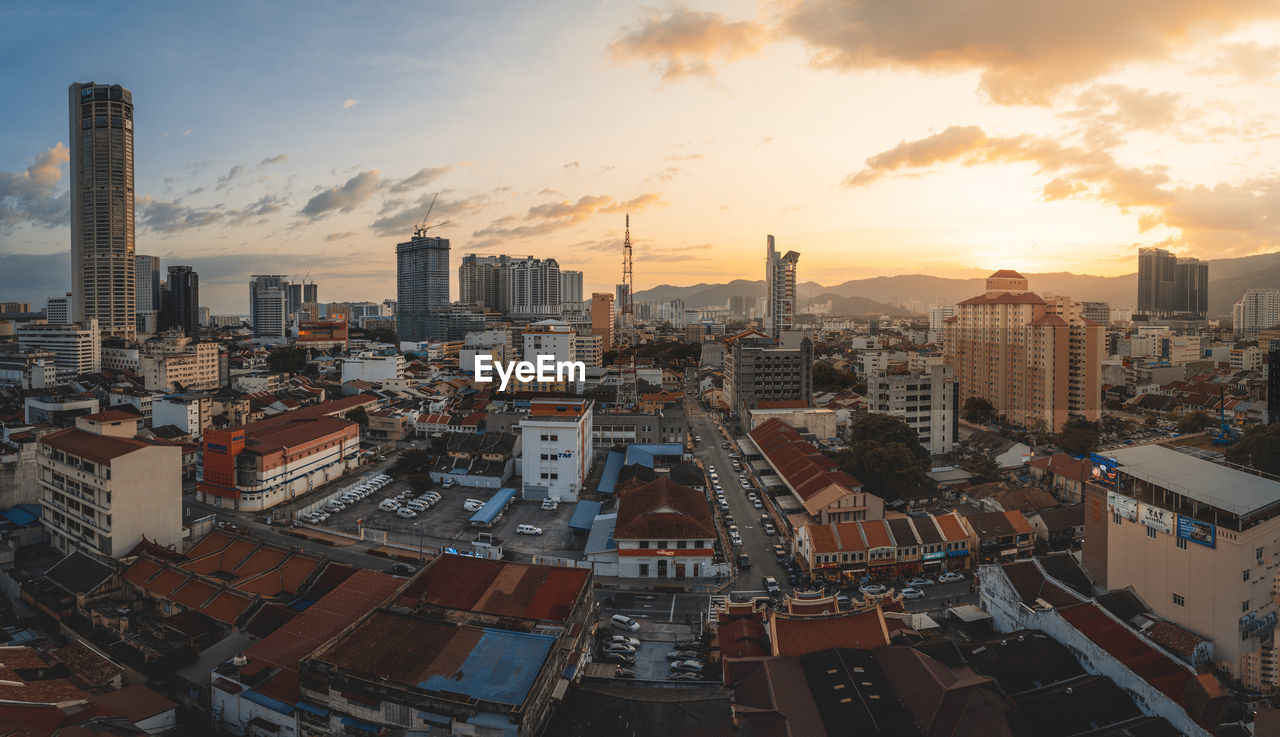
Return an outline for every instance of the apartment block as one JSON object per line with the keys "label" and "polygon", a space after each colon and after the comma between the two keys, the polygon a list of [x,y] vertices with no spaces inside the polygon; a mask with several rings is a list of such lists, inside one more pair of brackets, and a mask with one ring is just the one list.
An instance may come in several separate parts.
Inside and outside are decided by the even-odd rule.
{"label": "apartment block", "polygon": [[867,381],[867,403],[869,411],[901,417],[919,436],[921,444],[930,455],[950,454],[958,440],[958,426],[956,420],[959,414],[958,396],[954,375],[951,369],[945,366],[931,366],[926,370],[895,372],[872,372]]}
{"label": "apartment block", "polygon": [[961,406],[968,397],[986,398],[1009,422],[1026,427],[1042,420],[1050,431],[1057,432],[1073,415],[1096,422],[1101,414],[1101,365],[1104,349],[1105,328],[1082,317],[1078,304],[1063,296],[1047,301],[1028,290],[1028,280],[1016,271],[1000,270],[988,277],[985,294],[961,301],[944,329],[945,362],[955,373]]}
{"label": "apartment block", "polygon": [[182,454],[180,446],[152,444],[135,439],[139,417],[116,409],[96,414],[79,417],[74,427],[43,436],[39,442],[38,459],[42,514],[41,524],[48,530],[53,547],[65,553],[78,549],[115,557],[125,555],[144,539],[165,546],[178,546],[182,537],[182,495],[181,476]]}
{"label": "apartment block", "polygon": [[192,342],[191,338],[175,333],[171,333],[160,339],[149,341],[143,345],[139,352],[139,371],[143,378],[145,388],[152,391],[166,391],[200,389],[216,389],[224,385],[226,380],[225,355],[220,344],[211,342]]}

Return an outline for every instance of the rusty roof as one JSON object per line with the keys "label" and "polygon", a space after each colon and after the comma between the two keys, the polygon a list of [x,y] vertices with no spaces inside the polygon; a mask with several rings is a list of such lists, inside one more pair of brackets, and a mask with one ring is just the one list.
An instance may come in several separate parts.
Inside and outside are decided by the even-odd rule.
{"label": "rusty roof", "polygon": [[434,560],[409,583],[397,598],[398,605],[413,608],[430,606],[502,616],[545,621],[566,622],[589,579],[589,571],[585,569],[537,565],[453,555],[441,555]]}
{"label": "rusty roof", "polygon": [[76,428],[70,428],[45,435],[40,439],[40,443],[72,455],[105,465],[110,465],[113,459],[153,446],[137,439],[99,435]]}
{"label": "rusty roof", "polygon": [[862,485],[857,479],[838,469],[834,462],[801,437],[797,431],[779,419],[772,418],[751,431],[750,436],[780,476],[784,478],[801,500],[805,501],[833,486],[849,492],[861,489]]}
{"label": "rusty roof", "polygon": [[803,655],[836,647],[860,649],[871,649],[888,645],[889,637],[882,611],[878,607],[866,611],[842,614],[826,617],[793,617],[775,613],[771,614],[769,624],[770,637],[775,655]]}
{"label": "rusty roof", "polygon": [[1105,650],[1137,675],[1177,703],[1185,704],[1184,697],[1187,685],[1193,676],[1191,670],[1157,650],[1126,627],[1110,617],[1105,611],[1091,601],[1057,609],[1060,615],[1090,640]]}
{"label": "rusty roof", "polygon": [[715,536],[712,518],[704,493],[678,484],[665,477],[659,477],[645,484],[618,493],[617,519],[614,535],[615,539],[651,539],[656,540],[709,539]]}

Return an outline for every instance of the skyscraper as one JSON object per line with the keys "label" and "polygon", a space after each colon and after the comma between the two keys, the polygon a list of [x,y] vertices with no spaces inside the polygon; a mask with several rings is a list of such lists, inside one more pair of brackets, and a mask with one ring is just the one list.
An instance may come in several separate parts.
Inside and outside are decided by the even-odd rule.
{"label": "skyscraper", "polygon": [[1233,326],[1235,335],[1240,338],[1255,339],[1260,331],[1280,324],[1280,289],[1247,289],[1239,301],[1235,303],[1233,310]]}
{"label": "skyscraper", "polygon": [[776,251],[774,236],[767,235],[765,333],[776,340],[779,339],[782,331],[792,329],[795,324],[795,314],[797,267],[800,254],[794,250],[781,254]]}
{"label": "skyscraper", "polygon": [[288,321],[288,286],[287,277],[283,275],[251,275],[249,284],[250,322],[255,337],[276,338],[286,338]]}
{"label": "skyscraper", "polygon": [[177,328],[194,341],[200,338],[200,319],[198,275],[189,266],[171,265],[168,269],[167,287],[164,292],[159,326],[161,330]]}
{"label": "skyscraper", "polygon": [[89,318],[97,319],[103,337],[134,338],[135,332],[134,121],[131,91],[119,85],[101,85],[91,82],[70,84],[68,96],[69,105],[71,248],[73,305],[77,323]]}
{"label": "skyscraper", "polygon": [[287,309],[290,315],[295,315],[302,311],[304,306],[318,302],[318,285],[313,282],[305,282],[301,283],[287,283],[288,301]]}
{"label": "skyscraper", "polygon": [[410,241],[397,244],[397,333],[400,341],[419,341],[435,337],[430,316],[434,313],[448,312],[450,307],[449,290],[449,262],[450,242],[447,238],[431,237],[416,232]]}
{"label": "skyscraper", "polygon": [[1208,263],[1194,258],[1179,259],[1169,251],[1157,248],[1140,248],[1139,253],[1138,292],[1138,312],[1160,317],[1187,314],[1201,319],[1207,315],[1208,295]]}
{"label": "skyscraper", "polygon": [[574,304],[575,306],[583,301],[583,272],[574,270],[560,270],[560,299],[562,305]]}
{"label": "skyscraper", "polygon": [[160,273],[160,260],[158,256],[142,255],[134,255],[135,269],[135,309],[136,313],[155,312],[161,310]]}

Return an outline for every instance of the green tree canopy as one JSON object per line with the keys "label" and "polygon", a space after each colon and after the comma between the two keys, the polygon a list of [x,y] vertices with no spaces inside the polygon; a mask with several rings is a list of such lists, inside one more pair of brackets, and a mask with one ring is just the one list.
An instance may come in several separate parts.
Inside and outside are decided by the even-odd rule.
{"label": "green tree canopy", "polygon": [[838,453],[834,459],[839,467],[859,480],[869,492],[874,493],[889,501],[903,498],[928,485],[927,473],[929,466],[928,455],[919,442],[917,433],[902,419],[896,416],[868,413],[857,418],[850,425],[849,448]]}
{"label": "green tree canopy", "polygon": [[1264,426],[1258,426],[1251,429],[1238,441],[1226,451],[1226,456],[1231,462],[1250,467],[1271,474],[1280,475],[1280,422]]}
{"label": "green tree canopy", "polygon": [[1219,422],[1215,418],[1202,411],[1195,411],[1185,415],[1178,420],[1176,426],[1178,431],[1182,433],[1196,433],[1212,427]]}
{"label": "green tree canopy", "polygon": [[1081,418],[1070,418],[1063,426],[1058,438],[1059,445],[1069,453],[1080,455],[1088,454],[1097,448],[1100,436],[1100,430],[1098,424]]}
{"label": "green tree canopy", "polygon": [[979,424],[994,422],[999,418],[994,406],[987,400],[981,397],[972,396],[967,398],[962,407],[962,418],[966,421]]}

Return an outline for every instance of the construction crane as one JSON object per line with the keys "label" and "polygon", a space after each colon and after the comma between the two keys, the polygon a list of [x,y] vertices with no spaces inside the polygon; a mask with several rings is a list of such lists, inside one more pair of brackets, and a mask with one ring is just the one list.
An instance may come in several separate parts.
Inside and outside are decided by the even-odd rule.
{"label": "construction crane", "polygon": [[625,222],[626,227],[623,246],[622,304],[620,305],[621,327],[619,338],[622,350],[619,356],[619,380],[616,399],[616,405],[620,408],[631,408],[638,405],[638,382],[635,355],[635,330],[633,294],[632,245],[630,236],[628,212]]}
{"label": "construction crane", "polygon": [[433,228],[450,224],[452,222],[447,220],[439,223],[428,225],[430,215],[438,198],[439,192],[435,193],[427,211],[423,218],[416,226],[414,230],[415,237],[426,237],[427,231]]}

